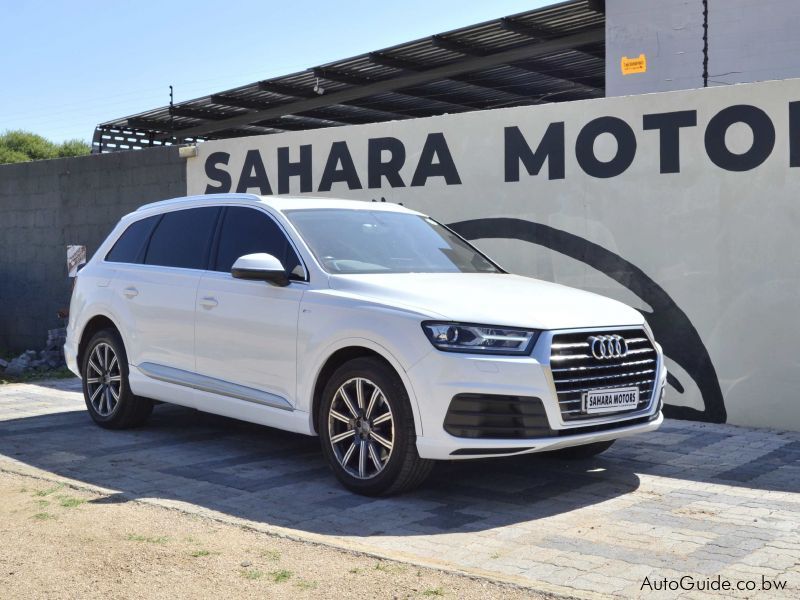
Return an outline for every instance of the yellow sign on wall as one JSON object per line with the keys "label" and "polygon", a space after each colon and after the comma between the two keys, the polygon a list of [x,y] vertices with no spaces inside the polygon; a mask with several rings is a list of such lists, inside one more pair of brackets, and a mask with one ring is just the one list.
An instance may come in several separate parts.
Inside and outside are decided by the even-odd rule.
{"label": "yellow sign on wall", "polygon": [[641,54],[637,57],[631,58],[624,56],[621,59],[621,66],[622,74],[626,75],[638,73],[643,73],[647,71],[647,62],[645,54]]}

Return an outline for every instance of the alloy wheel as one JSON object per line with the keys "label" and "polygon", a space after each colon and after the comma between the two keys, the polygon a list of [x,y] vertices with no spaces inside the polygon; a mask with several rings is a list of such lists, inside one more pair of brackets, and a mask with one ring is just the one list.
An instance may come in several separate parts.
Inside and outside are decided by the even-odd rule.
{"label": "alloy wheel", "polygon": [[94,347],[88,359],[86,378],[87,389],[89,401],[97,414],[103,417],[108,417],[114,412],[119,403],[122,381],[122,376],[117,355],[112,347],[108,343],[102,342]]}
{"label": "alloy wheel", "polygon": [[346,380],[338,389],[331,403],[328,416],[328,431],[331,445],[335,456],[340,466],[350,475],[359,479],[371,479],[383,471],[392,454],[395,431],[393,413],[388,399],[379,387],[367,378],[357,377]]}

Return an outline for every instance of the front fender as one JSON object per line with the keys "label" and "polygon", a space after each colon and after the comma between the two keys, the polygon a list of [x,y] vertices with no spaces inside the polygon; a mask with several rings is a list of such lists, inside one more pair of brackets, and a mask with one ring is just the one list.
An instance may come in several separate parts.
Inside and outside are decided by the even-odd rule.
{"label": "front fender", "polygon": [[422,431],[417,393],[413,388],[407,375],[408,370],[433,350],[419,323],[427,317],[414,312],[370,302],[356,302],[329,294],[305,294],[299,315],[297,343],[297,381],[296,408],[309,412],[309,419],[313,420],[313,392],[321,371],[330,357],[339,350],[349,347],[361,347],[369,349],[386,359],[400,376],[410,398],[417,432],[421,435]]}
{"label": "front fender", "polygon": [[340,339],[330,344],[319,352],[313,369],[305,372],[313,373],[313,377],[298,381],[298,404],[297,408],[308,412],[310,432],[316,430],[313,413],[313,393],[322,370],[329,358],[338,351],[346,348],[355,347],[365,348],[374,352],[382,357],[394,368],[401,380],[408,394],[414,416],[415,430],[418,435],[422,435],[422,425],[418,399],[414,389],[403,365],[396,355],[383,345],[364,337],[349,337]]}

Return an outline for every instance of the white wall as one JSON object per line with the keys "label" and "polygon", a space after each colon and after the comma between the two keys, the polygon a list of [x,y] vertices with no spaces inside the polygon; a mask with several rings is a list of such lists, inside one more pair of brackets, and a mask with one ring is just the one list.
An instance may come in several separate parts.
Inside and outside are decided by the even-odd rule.
{"label": "white wall", "polygon": [[[345,142],[362,190],[337,182],[325,195],[369,199],[382,197],[426,212],[447,223],[455,223],[510,270],[610,295],[645,311],[668,356],[668,365],[674,376],[668,398],[671,413],[685,417],[800,430],[800,354],[797,349],[800,338],[800,199],[800,162],[800,117],[789,135],[789,104],[800,100],[800,80],[775,82],[477,112],[413,120],[201,143],[198,157],[187,160],[187,181],[190,194],[237,187],[246,153],[262,163],[273,192],[278,192],[278,148],[288,147],[291,161],[299,160],[301,145],[310,145],[309,184],[316,195],[333,142]],[[564,174],[559,178],[555,151],[538,174],[529,175],[521,165],[519,181],[505,181],[504,160],[510,155],[504,129],[517,127],[534,151],[551,123],[564,123]],[[598,159],[607,163],[617,154],[617,143],[609,132],[575,145],[586,125],[610,116],[636,140],[632,164],[609,178],[586,174],[575,152],[586,155],[593,149]],[[391,187],[384,178],[380,188],[368,189],[368,141],[390,136],[399,140],[407,153],[400,174],[405,187]],[[444,138],[461,183],[436,175],[415,188],[410,185],[426,141]],[[661,153],[659,130],[643,130],[644,117],[677,111],[698,124],[680,128],[680,165],[670,164],[675,152]],[[767,120],[754,133],[746,124],[717,127],[733,105]],[[755,138],[763,163],[735,166],[746,159]],[[290,192],[299,193],[300,177],[290,177]],[[220,173],[229,173],[231,182],[219,187]],[[790,136],[799,147],[790,160]],[[733,154],[722,160],[725,144]],[[434,162],[448,162],[441,153]]]}
{"label": "white wall", "polygon": [[800,10],[800,3],[795,0],[709,0],[709,85],[722,85],[800,77]]}
{"label": "white wall", "polygon": [[[696,88],[703,86],[703,5],[701,0],[607,0],[606,5],[606,95],[610,97],[644,93]],[[647,73],[622,75],[620,63],[621,56],[636,57],[642,53],[646,55],[648,66]]]}
{"label": "white wall", "polygon": [[[606,96],[617,96],[703,87],[703,0],[607,0],[606,5]],[[800,3],[796,0],[708,0],[708,86],[714,86],[800,77]],[[621,56],[635,57],[642,53],[646,54],[648,65],[647,73],[623,75],[620,66]]]}

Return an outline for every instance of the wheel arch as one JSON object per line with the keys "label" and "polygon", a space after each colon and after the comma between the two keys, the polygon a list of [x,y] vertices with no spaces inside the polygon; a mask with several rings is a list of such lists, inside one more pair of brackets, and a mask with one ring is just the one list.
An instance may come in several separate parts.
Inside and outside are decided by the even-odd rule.
{"label": "wheel arch", "polygon": [[417,435],[422,435],[422,430],[416,396],[405,371],[399,361],[384,348],[367,340],[352,340],[327,353],[327,357],[316,373],[311,393],[310,427],[312,432],[318,434],[317,425],[322,396],[325,386],[330,378],[338,368],[347,362],[356,358],[367,357],[372,357],[376,358],[388,366],[397,374],[404,386],[409,397]]}
{"label": "wheel arch", "polygon": [[78,369],[82,369],[84,353],[89,342],[94,335],[98,332],[105,329],[112,329],[118,333],[123,340],[123,346],[125,342],[120,329],[114,321],[107,314],[97,314],[88,320],[83,329],[80,336],[76,359],[77,361]]}

